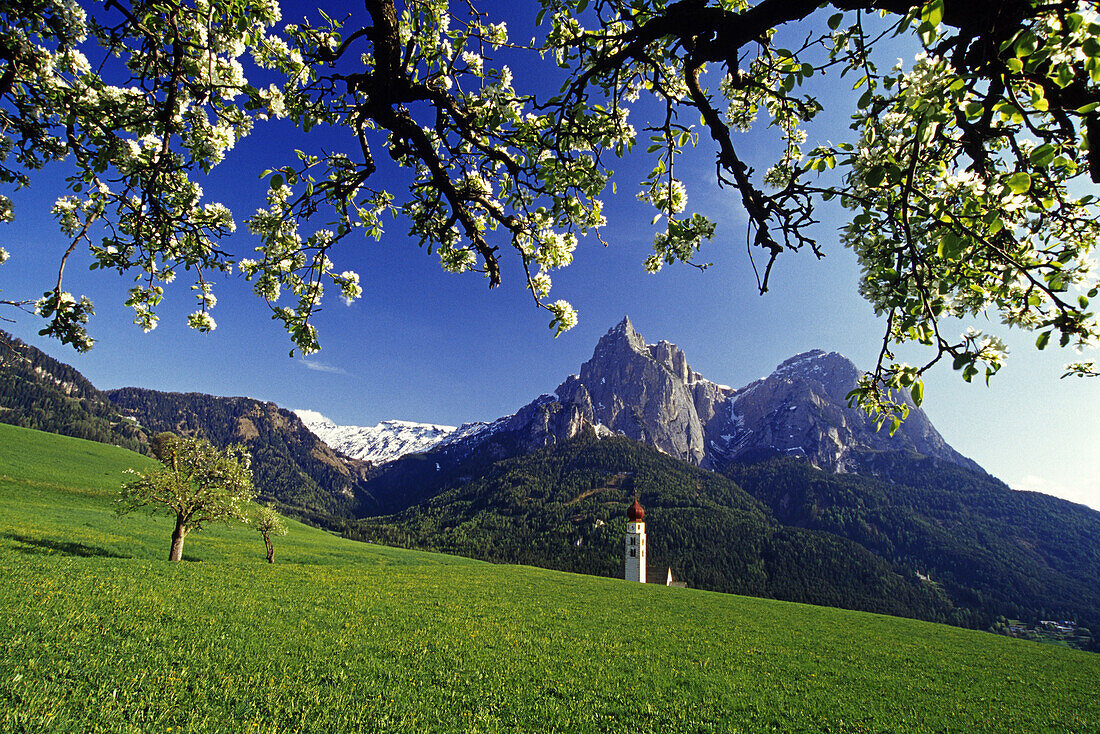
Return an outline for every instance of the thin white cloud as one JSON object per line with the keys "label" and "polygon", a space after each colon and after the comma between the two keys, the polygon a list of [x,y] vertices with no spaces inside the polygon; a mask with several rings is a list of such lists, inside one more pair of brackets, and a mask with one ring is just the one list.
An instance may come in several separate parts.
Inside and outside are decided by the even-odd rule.
{"label": "thin white cloud", "polygon": [[1030,474],[1009,483],[1015,489],[1039,492],[1089,506],[1100,511],[1100,480],[1085,481],[1079,486],[1069,487],[1053,481],[1034,475]]}
{"label": "thin white cloud", "polygon": [[309,370],[332,374],[346,375],[350,373],[339,367],[322,362],[305,358],[302,358],[298,361]]}

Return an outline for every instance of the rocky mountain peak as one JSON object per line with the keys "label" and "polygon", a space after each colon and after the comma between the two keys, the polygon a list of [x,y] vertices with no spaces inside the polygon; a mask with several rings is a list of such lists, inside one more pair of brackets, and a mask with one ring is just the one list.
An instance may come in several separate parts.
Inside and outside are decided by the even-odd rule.
{"label": "rocky mountain peak", "polygon": [[477,450],[494,451],[501,457],[566,440],[588,429],[597,434],[616,433],[647,444],[671,456],[711,469],[720,469],[735,461],[776,454],[802,456],[819,468],[834,471],[859,471],[867,457],[881,451],[907,451],[946,460],[980,472],[980,467],[951,449],[920,410],[912,407],[908,420],[893,437],[876,431],[873,422],[859,410],[848,407],[846,397],[862,373],[842,354],[815,349],[783,361],[772,374],[737,390],[711,382],[691,368],[682,349],[666,340],[649,346],[626,317],[599,339],[591,358],[582,365],[579,374],[569,376],[552,395],[543,395],[513,415],[491,423],[461,428],[439,444],[436,456],[443,464]]}
{"label": "rocky mountain peak", "polygon": [[597,341],[592,360],[609,361],[626,357],[632,354],[645,354],[647,349],[644,340],[635,329],[628,316],[621,321]]}
{"label": "rocky mountain peak", "polygon": [[862,373],[851,360],[839,353],[813,349],[790,358],[780,364],[773,373],[772,377],[789,380],[809,381],[821,385],[831,400],[847,403],[847,395],[855,386]]}
{"label": "rocky mountain peak", "polygon": [[839,353],[813,349],[784,360],[772,374],[737,390],[715,384],[691,368],[682,349],[666,340],[648,346],[627,317],[601,337],[591,359],[583,364],[579,375],[570,376],[556,391],[558,401],[575,409],[577,418],[649,444],[670,455],[713,469],[738,459],[774,453],[804,456],[818,467],[833,471],[857,470],[861,457],[877,451],[905,450],[947,460],[974,470],[981,468],[948,446],[920,409],[912,408],[909,419],[894,437],[876,431],[873,422],[859,410],[847,407],[847,397],[862,373],[849,359]]}
{"label": "rocky mountain peak", "polygon": [[669,455],[698,464],[704,461],[706,453],[703,426],[714,417],[715,406],[728,395],[729,391],[705,380],[690,367],[682,350],[666,340],[648,346],[627,317],[605,334],[598,343],[591,359],[583,364],[579,375],[572,376],[559,386],[555,394],[563,404],[575,407],[583,420],[650,444]]}

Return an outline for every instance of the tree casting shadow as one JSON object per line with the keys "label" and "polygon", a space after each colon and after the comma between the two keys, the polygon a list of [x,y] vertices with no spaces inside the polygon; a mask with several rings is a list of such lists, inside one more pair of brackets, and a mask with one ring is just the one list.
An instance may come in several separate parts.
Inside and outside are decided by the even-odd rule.
{"label": "tree casting shadow", "polygon": [[12,540],[21,545],[16,549],[24,553],[34,555],[44,555],[55,553],[81,557],[97,557],[128,558],[132,556],[117,553],[108,549],[82,543],[41,538],[33,538],[12,533],[4,533],[3,536]]}

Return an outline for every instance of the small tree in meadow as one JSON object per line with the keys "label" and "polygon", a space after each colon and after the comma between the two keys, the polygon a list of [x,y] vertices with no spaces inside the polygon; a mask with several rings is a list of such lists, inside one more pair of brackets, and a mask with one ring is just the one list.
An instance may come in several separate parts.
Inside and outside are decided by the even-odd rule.
{"label": "small tree in meadow", "polygon": [[259,505],[255,519],[255,528],[263,537],[266,548],[268,562],[273,564],[274,554],[274,547],[272,541],[272,536],[282,536],[287,534],[287,528],[282,518],[269,503],[265,505]]}
{"label": "small tree in meadow", "polygon": [[254,495],[248,450],[236,443],[219,450],[204,439],[163,433],[153,438],[152,447],[162,466],[143,472],[129,471],[136,477],[124,483],[118,501],[118,514],[125,514],[143,507],[152,507],[153,512],[165,511],[176,515],[176,526],[173,533],[169,561],[181,561],[185,537],[210,522],[239,520],[248,523],[248,510]]}

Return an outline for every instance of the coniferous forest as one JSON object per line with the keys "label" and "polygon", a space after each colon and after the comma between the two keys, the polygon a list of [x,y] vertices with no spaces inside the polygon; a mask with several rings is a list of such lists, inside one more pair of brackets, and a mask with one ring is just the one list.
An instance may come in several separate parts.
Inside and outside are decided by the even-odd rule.
{"label": "coniferous forest", "polygon": [[145,434],[140,425],[124,417],[109,400],[75,369],[54,359],[0,330],[0,405],[0,422],[27,428],[121,446],[139,452],[145,451]]}

